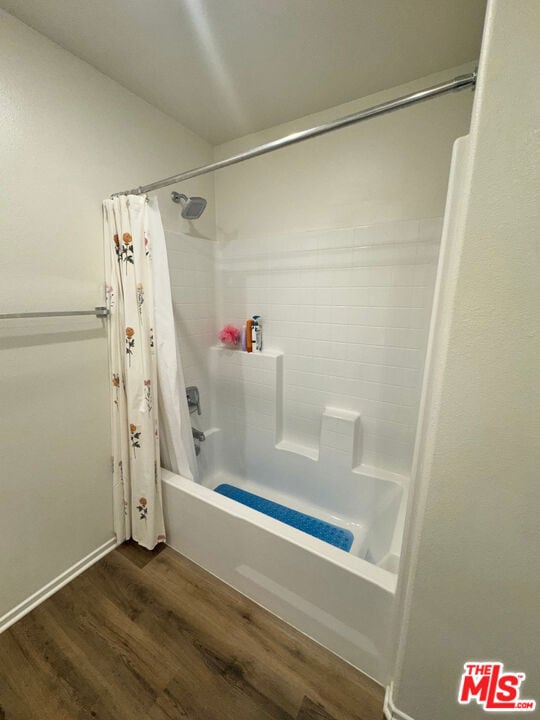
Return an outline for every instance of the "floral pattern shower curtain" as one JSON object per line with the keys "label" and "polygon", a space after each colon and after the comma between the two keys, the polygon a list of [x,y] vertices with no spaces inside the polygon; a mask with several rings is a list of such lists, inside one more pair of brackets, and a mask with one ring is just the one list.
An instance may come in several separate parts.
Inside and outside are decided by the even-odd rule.
{"label": "floral pattern shower curtain", "polygon": [[114,525],[119,543],[131,537],[148,549],[165,540],[161,487],[158,412],[156,345],[154,338],[154,303],[151,240],[149,230],[149,208],[145,196],[122,196],[103,202],[107,294],[110,313],[109,330],[110,364],[112,391],[111,415],[113,446]]}

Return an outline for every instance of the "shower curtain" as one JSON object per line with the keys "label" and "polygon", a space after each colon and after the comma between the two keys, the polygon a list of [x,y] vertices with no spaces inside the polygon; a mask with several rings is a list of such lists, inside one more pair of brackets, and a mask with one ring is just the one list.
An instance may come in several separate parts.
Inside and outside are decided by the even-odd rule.
{"label": "shower curtain", "polygon": [[164,232],[156,200],[149,201],[145,196],[129,195],[103,201],[103,210],[107,300],[110,311],[109,326],[109,350],[110,354],[113,493],[114,528],[119,542],[132,538],[148,549],[166,540],[163,513],[161,485],[160,441],[162,454],[169,469],[191,479],[195,476],[196,463],[187,408],[181,362],[176,341]]}

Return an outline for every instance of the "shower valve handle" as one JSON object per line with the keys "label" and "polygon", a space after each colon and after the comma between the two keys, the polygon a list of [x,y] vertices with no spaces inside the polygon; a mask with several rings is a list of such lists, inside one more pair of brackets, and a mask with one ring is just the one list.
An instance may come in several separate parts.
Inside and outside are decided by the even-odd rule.
{"label": "shower valve handle", "polygon": [[201,415],[200,398],[199,389],[195,386],[190,386],[186,388],[186,394],[190,415],[196,411],[198,415]]}

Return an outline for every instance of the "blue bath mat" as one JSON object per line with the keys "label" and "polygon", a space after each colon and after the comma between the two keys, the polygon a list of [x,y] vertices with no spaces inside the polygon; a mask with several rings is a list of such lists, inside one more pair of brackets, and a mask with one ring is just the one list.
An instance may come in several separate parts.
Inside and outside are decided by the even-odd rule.
{"label": "blue bath mat", "polygon": [[354,539],[352,532],[309,515],[305,514],[236,487],[228,484],[221,484],[214,490],[221,494],[278,520],[345,551],[349,551]]}

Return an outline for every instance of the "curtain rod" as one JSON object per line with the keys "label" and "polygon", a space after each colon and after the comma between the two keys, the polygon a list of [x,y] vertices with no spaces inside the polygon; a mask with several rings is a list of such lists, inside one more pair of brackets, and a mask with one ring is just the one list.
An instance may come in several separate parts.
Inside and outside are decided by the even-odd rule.
{"label": "curtain rod", "polygon": [[300,131],[255,147],[251,149],[225,159],[189,170],[184,172],[131,190],[115,193],[111,197],[130,194],[143,194],[230,166],[261,155],[349,126],[370,118],[385,114],[452,91],[456,91],[476,85],[477,71],[458,76],[450,80],[374,106],[320,125]]}

